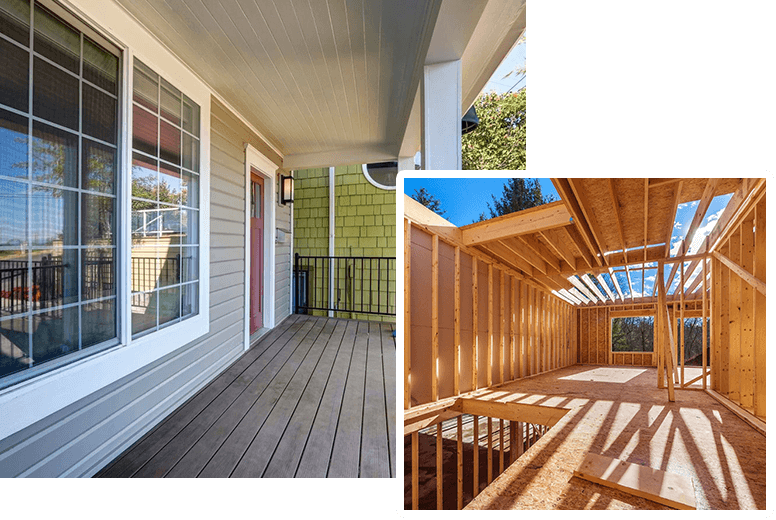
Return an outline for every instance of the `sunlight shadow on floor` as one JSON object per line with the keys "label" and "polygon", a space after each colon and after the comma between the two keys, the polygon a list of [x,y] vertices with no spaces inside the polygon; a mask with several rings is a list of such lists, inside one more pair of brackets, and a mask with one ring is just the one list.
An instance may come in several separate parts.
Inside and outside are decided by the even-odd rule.
{"label": "sunlight shadow on floor", "polygon": [[625,383],[633,379],[646,372],[646,369],[609,367],[601,367],[563,377],[557,378],[563,380],[586,381],[597,382],[620,383]]}

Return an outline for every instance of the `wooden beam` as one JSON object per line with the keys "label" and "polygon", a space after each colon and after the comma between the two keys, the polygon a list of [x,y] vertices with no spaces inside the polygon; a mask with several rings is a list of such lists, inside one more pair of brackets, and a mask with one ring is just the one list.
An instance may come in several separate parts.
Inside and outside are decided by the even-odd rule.
{"label": "wooden beam", "polygon": [[479,399],[459,399],[456,404],[455,410],[465,414],[480,415],[485,415],[506,420],[553,426],[564,416],[570,409],[520,403],[495,401]]}
{"label": "wooden beam", "polygon": [[696,232],[702,222],[704,217],[713,198],[719,179],[711,177],[707,181],[702,196],[693,218],[684,238],[686,244],[689,249],[692,245],[693,239]]}
{"label": "wooden beam", "polygon": [[653,178],[648,180],[649,182],[648,187],[653,188],[669,184],[674,184],[678,182],[684,178]]}
{"label": "wooden beam", "polygon": [[545,261],[546,265],[550,267],[559,273],[561,269],[561,261],[550,249],[540,242],[535,236],[525,235],[514,238],[517,242],[529,248]]}
{"label": "wooden beam", "polygon": [[[755,393],[754,412],[756,416],[765,417],[766,413],[766,329],[767,325],[766,306],[766,296],[759,292],[755,292],[755,341],[754,345],[755,367]],[[755,207],[754,276],[765,283],[766,279],[766,266],[767,262],[766,251],[766,200],[764,197]]]}
{"label": "wooden beam", "polygon": [[471,388],[474,390],[478,388],[478,353],[479,349],[478,326],[478,263],[475,256],[472,260],[472,320],[473,318],[472,327],[472,375]]}
{"label": "wooden beam", "polygon": [[455,350],[454,355],[454,395],[460,394],[461,349],[460,328],[461,324],[460,319],[461,304],[460,297],[460,247],[456,246],[454,254],[454,346]]}
{"label": "wooden beam", "polygon": [[643,229],[643,241],[644,255],[643,260],[646,261],[647,259],[648,235],[648,213],[649,205],[648,207],[649,195],[649,179],[644,178],[644,193],[643,220],[644,224]]}
{"label": "wooden beam", "polygon": [[752,427],[757,431],[763,435],[766,435],[766,423],[724,396],[712,389],[706,389],[706,393],[711,396]]}
{"label": "wooden beam", "polygon": [[417,510],[419,506],[419,460],[418,437],[418,432],[411,433],[411,477],[412,499],[412,509]]}
{"label": "wooden beam", "polygon": [[693,482],[689,477],[638,464],[630,463],[617,459],[591,453],[587,453],[580,466],[574,472],[574,476],[612,488],[620,490],[673,508],[685,510],[696,510],[695,493]]}
{"label": "wooden beam", "polygon": [[598,301],[591,291],[587,288],[585,284],[584,285],[576,275],[572,275],[568,280],[580,291],[591,301],[595,303]]}
{"label": "wooden beam", "polygon": [[609,177],[608,182],[609,193],[612,204],[619,237],[622,250],[626,261],[628,261],[628,257],[626,247],[622,222],[619,212],[619,206],[615,192],[614,183],[614,179]]}
{"label": "wooden beam", "polygon": [[462,239],[464,245],[474,245],[541,231],[571,225],[571,215],[562,200],[505,215],[481,222],[471,224],[460,228]]}
{"label": "wooden beam", "polygon": [[492,265],[488,265],[488,270],[488,318],[487,339],[488,343],[486,357],[486,383],[489,388],[492,384],[493,348],[493,335],[494,331],[493,324],[493,272]]}
{"label": "wooden beam", "polygon": [[606,292],[610,299],[614,302],[616,298],[615,297],[614,293],[613,293],[603,277],[602,273],[597,274],[597,278],[599,282]]}
{"label": "wooden beam", "polygon": [[578,243],[584,259],[591,258],[598,266],[602,265],[602,253],[596,244],[591,229],[585,219],[585,215],[575,194],[569,179],[551,179],[561,199],[566,205],[573,218],[575,225],[575,229],[581,237],[585,247]]}
{"label": "wooden beam", "polygon": [[450,240],[458,243],[462,243],[462,234],[459,228],[445,219],[408,196],[404,194],[404,214],[406,218],[429,229],[432,233],[437,234]]}
{"label": "wooden beam", "polygon": [[461,413],[447,408],[432,413],[428,415],[408,421],[405,420],[404,429],[404,434],[405,436],[435,425],[440,424],[445,421],[457,417]]}
{"label": "wooden beam", "polygon": [[618,281],[611,267],[610,269],[609,267],[608,272],[615,286],[615,288],[621,300],[624,302],[625,298],[621,289]]}
{"label": "wooden beam", "polygon": [[605,263],[604,251],[606,250],[601,238],[602,234],[597,221],[592,213],[592,210],[589,206],[589,202],[586,198],[582,196],[582,190],[578,179],[568,179],[569,184],[574,194],[576,200],[583,214],[589,231],[594,243],[594,247],[590,249]]}
{"label": "wooden beam", "polygon": [[748,272],[742,267],[726,256],[714,250],[713,256],[719,260],[733,272],[741,278],[747,283],[751,285],[764,296],[766,295],[766,284]]}
{"label": "wooden beam", "polygon": [[[699,255],[703,255],[707,252],[716,249],[718,239],[724,234],[728,234],[737,217],[745,208],[747,201],[754,199],[765,184],[765,179],[742,179],[739,189],[734,193],[714,227],[697,253]],[[694,259],[689,267],[690,271],[694,270],[701,259]]]}
{"label": "wooden beam", "polygon": [[547,243],[556,256],[564,260],[570,267],[574,268],[576,265],[576,260],[571,250],[566,245],[557,230],[546,230],[538,234],[547,242]]}
{"label": "wooden beam", "polygon": [[748,207],[748,202],[752,201],[757,198],[759,193],[764,193],[765,185],[765,179],[761,178],[759,179],[743,178],[738,190],[733,195],[714,228],[709,235],[709,240],[711,247],[708,251],[716,251],[725,238],[735,226],[736,223]]}
{"label": "wooden beam", "polygon": [[[664,283],[660,282],[658,289],[658,316],[660,320],[659,333],[659,337],[662,351],[661,356],[667,377],[668,397],[670,402],[675,402],[674,387],[674,364],[675,356],[671,347],[672,337],[671,333],[673,325],[668,312],[668,308],[666,304],[666,295]],[[660,273],[664,272],[663,267],[663,263],[659,262],[658,270]],[[658,369],[659,373],[661,369],[659,365]]]}
{"label": "wooden beam", "polygon": [[571,241],[580,253],[582,259],[589,269],[599,265],[600,265],[589,251],[585,242],[580,233],[575,226],[568,226],[557,231],[558,234],[565,234],[567,238]]}
{"label": "wooden beam", "polygon": [[677,208],[679,203],[683,183],[680,180],[674,188],[674,196],[673,201],[670,207],[670,224],[667,231],[665,239],[665,248],[664,257],[670,257],[671,244],[670,243],[673,231]]}
{"label": "wooden beam", "polygon": [[518,270],[533,278],[538,274],[534,267],[511,249],[499,242],[492,242],[488,244],[477,246],[477,250],[491,256],[504,265]]}
{"label": "wooden beam", "polygon": [[482,248],[495,251],[507,251],[516,257],[526,262],[542,274],[547,275],[549,270],[544,259],[532,250],[523,246],[503,241],[498,241],[494,245],[490,243],[480,246]]}
{"label": "wooden beam", "polygon": [[443,447],[442,424],[438,422],[436,433],[436,478],[437,500],[437,510],[443,510]]}
{"label": "wooden beam", "polygon": [[592,278],[589,274],[586,273],[582,275],[581,274],[580,279],[587,284],[587,285],[600,300],[601,302],[605,303],[607,299],[600,290],[595,284]]}
{"label": "wooden beam", "polygon": [[404,263],[404,370],[404,408],[407,409],[411,406],[411,308],[410,302],[411,288],[411,239],[412,225],[410,221],[405,220]]}
{"label": "wooden beam", "polygon": [[432,342],[431,346],[432,364],[432,378],[431,382],[432,392],[432,399],[436,402],[439,398],[438,380],[439,378],[439,321],[438,317],[439,307],[439,285],[438,281],[439,265],[439,246],[438,235],[432,235],[432,242],[431,289],[431,326]]}
{"label": "wooden beam", "polygon": [[462,416],[459,415],[457,419],[457,509],[460,510],[463,508],[463,439]]}

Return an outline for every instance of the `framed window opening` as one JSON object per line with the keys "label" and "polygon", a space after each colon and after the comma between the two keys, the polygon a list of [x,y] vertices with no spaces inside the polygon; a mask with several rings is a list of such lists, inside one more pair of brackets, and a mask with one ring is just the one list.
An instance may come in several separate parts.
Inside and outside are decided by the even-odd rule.
{"label": "framed window opening", "polygon": [[620,316],[611,318],[610,329],[611,352],[616,353],[642,353],[646,352],[650,353],[654,352],[655,323],[654,316],[648,315],[635,315],[633,316]]}

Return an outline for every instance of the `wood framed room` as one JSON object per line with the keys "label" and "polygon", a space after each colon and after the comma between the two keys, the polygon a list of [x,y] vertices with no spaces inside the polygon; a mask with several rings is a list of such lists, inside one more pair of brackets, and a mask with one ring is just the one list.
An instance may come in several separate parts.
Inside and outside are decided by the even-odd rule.
{"label": "wood framed room", "polygon": [[458,228],[406,196],[404,202],[404,404],[405,508],[416,509],[765,509],[766,335],[766,179],[598,178],[551,180],[562,200]]}

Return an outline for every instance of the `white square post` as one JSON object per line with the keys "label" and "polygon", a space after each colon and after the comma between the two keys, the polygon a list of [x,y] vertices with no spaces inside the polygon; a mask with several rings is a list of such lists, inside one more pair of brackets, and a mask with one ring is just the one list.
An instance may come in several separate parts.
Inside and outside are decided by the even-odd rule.
{"label": "white square post", "polygon": [[422,170],[462,170],[461,149],[461,60],[425,65],[421,86],[421,148]]}

